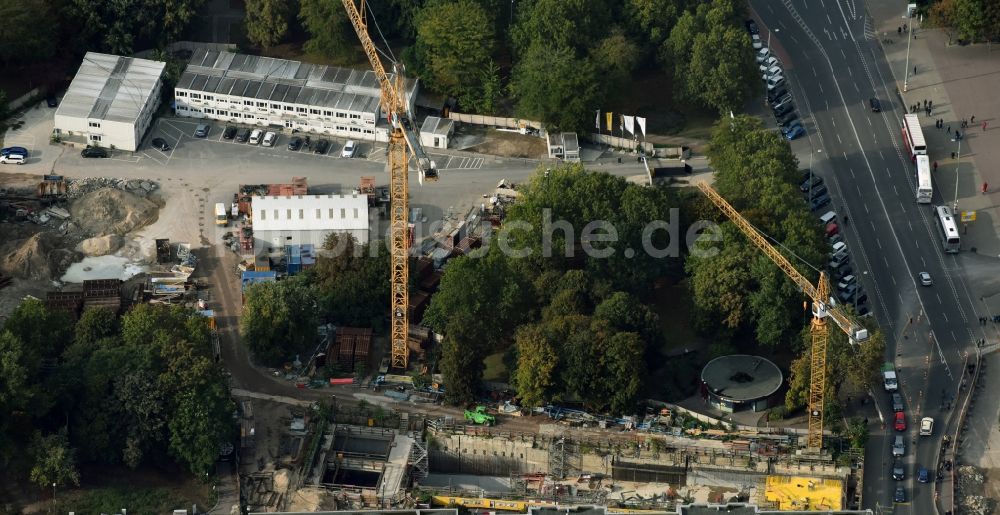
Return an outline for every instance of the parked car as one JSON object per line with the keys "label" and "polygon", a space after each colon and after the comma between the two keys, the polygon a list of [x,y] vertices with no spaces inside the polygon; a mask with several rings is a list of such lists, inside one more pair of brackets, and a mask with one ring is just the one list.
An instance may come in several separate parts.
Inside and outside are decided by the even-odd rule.
{"label": "parked car", "polygon": [[756,55],[756,61],[759,63],[765,62],[770,55],[769,49],[767,47],[763,47],[758,49]]}
{"label": "parked car", "polygon": [[762,75],[762,79],[765,80],[776,75],[782,74],[782,69],[778,66],[772,66],[763,71]]}
{"label": "parked car", "polygon": [[759,30],[757,25],[754,20],[748,18],[745,22],[745,26],[750,34],[759,34]]}
{"label": "parked car", "polygon": [[779,105],[776,105],[773,109],[775,116],[782,116],[786,115],[790,113],[794,113],[794,104],[790,101],[789,101]]}
{"label": "parked car", "polygon": [[85,158],[105,158],[109,157],[109,153],[106,149],[99,147],[89,147],[81,150],[81,156]]}
{"label": "parked car", "polygon": [[922,466],[918,470],[918,481],[922,483],[929,483],[929,470]]}
{"label": "parked car", "polygon": [[758,50],[763,48],[763,43],[759,35],[760,34],[752,34],[751,36],[752,44],[753,48]]}
{"label": "parked car", "polygon": [[13,164],[20,165],[25,162],[25,156],[18,154],[11,153],[0,157],[0,164]]}
{"label": "parked car", "polygon": [[269,130],[264,136],[262,143],[263,146],[268,147],[273,147],[277,140],[277,134]]}
{"label": "parked car", "polygon": [[314,149],[314,154],[325,154],[330,146],[330,142],[325,139],[321,139],[316,142]]}
{"label": "parked car", "polygon": [[790,132],[796,127],[801,127],[801,122],[797,123],[794,123],[787,126],[785,126],[781,127],[781,129],[782,133],[787,135]]}
{"label": "parked car", "polygon": [[933,283],[931,276],[928,272],[920,272],[919,275],[920,282],[922,286],[931,286]]}
{"label": "parked car", "polygon": [[58,101],[55,94],[53,93],[48,93],[46,97],[46,102],[48,107],[50,108],[54,108],[58,106]]}
{"label": "parked car", "polygon": [[775,88],[768,88],[767,93],[768,102],[772,104],[779,100],[783,97],[788,94],[787,88],[782,85]]}
{"label": "parked car", "polygon": [[13,146],[0,149],[0,156],[5,156],[11,154],[18,154],[27,157],[29,156],[29,152],[26,148],[18,146]]}
{"label": "parked car", "polygon": [[262,138],[264,134],[260,129],[253,129],[249,137],[248,143],[252,145],[256,145],[260,143]]}
{"label": "parked car", "polygon": [[905,454],[905,441],[903,435],[896,435],[893,442],[892,451],[893,456],[900,457]]}
{"label": "parked car", "polygon": [[302,145],[303,140],[298,137],[292,137],[287,145],[287,149],[291,151],[296,151],[300,149]]}
{"label": "parked car", "polygon": [[346,158],[354,158],[357,148],[356,142],[352,140],[348,140],[344,146],[341,153],[341,157]]}
{"label": "parked car", "polygon": [[892,401],[892,404],[894,412],[901,412],[904,410],[902,398],[899,393],[893,393],[891,397]]}
{"label": "parked car", "polygon": [[831,200],[828,194],[825,194],[814,198],[810,200],[810,210],[814,211],[830,203]]}
{"label": "parked car", "polygon": [[894,503],[902,503],[906,501],[905,489],[901,486],[895,488],[893,499]]}
{"label": "parked car", "polygon": [[858,316],[868,316],[870,313],[870,309],[866,306],[858,305],[857,312],[856,312]]}
{"label": "parked car", "polygon": [[170,150],[169,146],[165,140],[161,138],[155,138],[151,140],[151,145],[155,148],[161,151],[165,152]]}
{"label": "parked car", "polygon": [[792,130],[785,134],[786,139],[790,141],[794,140],[804,135],[805,131],[801,125],[797,125],[792,128]]}
{"label": "parked car", "polygon": [[894,424],[894,429],[901,432],[906,430],[906,423],[905,414],[901,411],[895,413]]}
{"label": "parked car", "polygon": [[776,119],[778,123],[783,125],[787,125],[794,121],[799,121],[798,113],[793,110],[787,112],[782,115],[776,115]]}
{"label": "parked car", "polygon": [[931,436],[933,433],[934,419],[930,417],[923,417],[920,424],[919,435],[922,436]]}
{"label": "parked car", "polygon": [[872,112],[876,112],[876,113],[881,111],[880,101],[876,98],[872,97],[869,101],[870,108]]}
{"label": "parked car", "polygon": [[863,305],[868,302],[868,297],[866,293],[859,291],[855,299],[855,303],[859,306]]}
{"label": "parked car", "polygon": [[209,130],[209,126],[206,124],[198,124],[194,132],[194,136],[198,138],[204,138],[208,136]]}
{"label": "parked car", "polygon": [[893,479],[897,481],[901,481],[905,479],[905,469],[902,464],[897,462],[893,465],[892,474]]}
{"label": "parked car", "polygon": [[245,129],[240,130],[235,138],[237,142],[243,143],[247,142],[249,138],[251,133],[251,129],[247,128],[243,128]]}
{"label": "parked car", "polygon": [[852,274],[853,275],[848,275],[842,278],[837,285],[839,289],[843,291],[856,282],[856,276]]}
{"label": "parked car", "polygon": [[224,139],[234,139],[237,133],[237,128],[233,126],[227,126],[224,131],[222,135]]}

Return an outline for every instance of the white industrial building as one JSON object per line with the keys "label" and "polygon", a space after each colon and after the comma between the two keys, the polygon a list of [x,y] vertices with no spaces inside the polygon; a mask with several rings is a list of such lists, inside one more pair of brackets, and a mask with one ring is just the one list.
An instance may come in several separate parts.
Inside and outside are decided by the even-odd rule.
{"label": "white industrial building", "polygon": [[364,194],[344,195],[255,196],[252,200],[251,211],[255,254],[276,252],[284,249],[286,245],[312,244],[319,248],[330,233],[351,234],[359,244],[368,243],[370,229],[368,196]]}
{"label": "white industrial building", "polygon": [[558,158],[568,162],[580,162],[580,148],[577,134],[565,132],[563,133],[548,133],[547,140],[548,153],[550,158]]}
{"label": "white industrial building", "polygon": [[428,116],[423,123],[420,132],[421,145],[425,147],[434,148],[448,148],[449,140],[454,131],[454,120],[432,116]]}
{"label": "white industrial building", "polygon": [[152,117],[159,105],[165,62],[88,52],[55,113],[54,122],[54,135],[65,141],[109,148],[113,147],[130,151],[136,150],[151,122]]}
{"label": "white industrial building", "polygon": [[[230,123],[298,130],[306,133],[323,134],[355,139],[388,141],[389,125],[380,114],[380,88],[374,72],[243,54],[200,49],[194,52],[190,62],[175,88],[175,107],[177,115],[218,120]],[[414,79],[406,79],[404,90],[412,113],[419,83]]]}

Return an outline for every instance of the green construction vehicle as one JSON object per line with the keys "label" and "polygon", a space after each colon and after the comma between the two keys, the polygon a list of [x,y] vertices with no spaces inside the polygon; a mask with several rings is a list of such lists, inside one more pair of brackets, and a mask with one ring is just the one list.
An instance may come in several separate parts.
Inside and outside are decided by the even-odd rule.
{"label": "green construction vehicle", "polygon": [[465,419],[474,423],[475,424],[491,426],[495,424],[495,417],[487,413],[485,407],[480,405],[481,406],[476,406],[474,410],[465,410],[464,415]]}

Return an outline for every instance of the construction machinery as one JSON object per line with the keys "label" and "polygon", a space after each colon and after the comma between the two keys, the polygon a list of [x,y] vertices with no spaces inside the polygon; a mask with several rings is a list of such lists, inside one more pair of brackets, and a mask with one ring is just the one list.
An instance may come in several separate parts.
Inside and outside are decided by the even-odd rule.
{"label": "construction machinery", "polygon": [[409,108],[409,99],[405,97],[404,68],[401,62],[393,62],[393,77],[387,74],[378,55],[378,51],[368,33],[365,12],[365,0],[360,0],[360,9],[354,0],[342,0],[349,18],[367,55],[380,87],[380,107],[390,126],[387,165],[390,176],[390,190],[391,308],[391,367],[406,370],[408,363],[408,353],[407,338],[409,325],[408,314],[409,301],[408,290],[409,229],[408,222],[408,186],[409,158],[413,157],[417,165],[420,183],[437,180],[438,175],[435,165],[423,150]]}
{"label": "construction machinery", "polygon": [[474,424],[491,426],[495,424],[495,416],[488,414],[485,407],[480,405],[473,410],[464,410],[464,416],[465,420],[473,422]]}
{"label": "construction machinery", "polygon": [[830,286],[826,273],[820,270],[818,282],[814,285],[802,274],[748,221],[717,192],[706,183],[698,183],[699,189],[763,252],[791,279],[812,302],[810,378],[809,409],[807,447],[809,451],[818,454],[822,448],[823,430],[823,416],[826,381],[826,361],[829,330],[827,319],[831,319],[846,334],[853,345],[867,340],[869,336],[868,331],[849,316],[830,295]]}

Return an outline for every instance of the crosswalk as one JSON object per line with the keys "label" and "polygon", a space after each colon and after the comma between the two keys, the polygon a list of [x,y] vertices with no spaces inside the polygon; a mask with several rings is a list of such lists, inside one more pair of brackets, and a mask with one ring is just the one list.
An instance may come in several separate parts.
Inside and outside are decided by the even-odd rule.
{"label": "crosswalk", "polygon": [[[428,155],[435,163],[438,170],[475,170],[480,169],[485,165],[486,158],[482,157],[466,156],[458,156],[443,154],[428,153]],[[387,159],[385,147],[380,145],[373,148],[366,158],[371,162],[385,163]]]}

